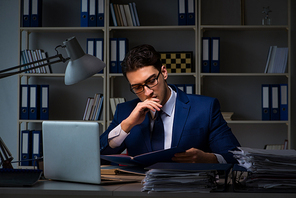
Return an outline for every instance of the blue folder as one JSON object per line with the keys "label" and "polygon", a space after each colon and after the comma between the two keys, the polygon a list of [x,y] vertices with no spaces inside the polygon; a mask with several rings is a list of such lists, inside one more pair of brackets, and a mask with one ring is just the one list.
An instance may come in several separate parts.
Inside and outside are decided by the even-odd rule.
{"label": "blue folder", "polygon": [[88,20],[89,20],[88,26],[91,27],[95,27],[97,24],[97,17],[96,12],[97,14],[96,7],[96,0],[89,0],[89,16]]}
{"label": "blue folder", "polygon": [[288,120],[288,84],[280,84],[280,99],[279,97],[280,103],[280,120]]}
{"label": "blue folder", "polygon": [[210,67],[211,73],[219,73],[220,71],[220,38],[218,37],[212,37],[211,40],[211,65]]}
{"label": "blue folder", "polygon": [[195,25],[195,1],[193,0],[187,0],[187,25]]}
{"label": "blue folder", "polygon": [[30,27],[31,25],[31,0],[23,0],[21,1],[22,15],[22,26],[25,27]]}
{"label": "blue folder", "polygon": [[186,14],[187,9],[186,0],[178,0],[178,25],[186,25],[187,23],[187,12]]}
{"label": "blue folder", "polygon": [[81,0],[81,18],[80,16],[81,20],[80,18],[81,22],[81,27],[88,27],[89,9],[89,0]]}
{"label": "blue folder", "polygon": [[117,67],[118,61],[118,47],[117,38],[110,38],[110,73],[117,73],[117,71],[118,65]]}
{"label": "blue folder", "polygon": [[31,163],[32,153],[32,135],[31,131],[27,130],[23,130],[22,132],[21,130],[21,162],[21,166],[29,166],[33,163]]}
{"label": "blue folder", "polygon": [[31,27],[41,27],[42,25],[42,0],[30,0],[32,1],[31,6],[32,6],[31,13]]}
{"label": "blue folder", "polygon": [[33,166],[37,166],[37,162],[36,160],[42,156],[42,134],[40,130],[35,130],[33,131],[32,132],[32,159],[34,159],[33,163],[32,164]]}
{"label": "blue folder", "polygon": [[20,88],[20,119],[29,119],[29,85],[21,85]]}
{"label": "blue folder", "polygon": [[121,64],[124,59],[126,54],[128,50],[128,39],[126,38],[119,38],[117,39],[118,43],[117,45],[118,49],[118,58],[117,69],[117,73],[122,73],[122,69]]}
{"label": "blue folder", "polygon": [[202,73],[210,73],[210,67],[211,51],[211,38],[209,37],[203,37],[202,40],[202,66],[201,70],[202,68]]}
{"label": "blue folder", "polygon": [[262,96],[262,120],[270,120],[270,106],[271,108],[270,103],[270,85],[268,84],[262,84],[261,90]]}
{"label": "blue folder", "polygon": [[104,27],[104,9],[105,5],[104,0],[97,0],[97,26],[100,27]]}
{"label": "blue folder", "polygon": [[49,85],[40,85],[40,120],[48,120],[49,118]]}
{"label": "blue folder", "polygon": [[271,87],[271,91],[270,95],[271,99],[271,107],[270,120],[280,120],[280,116],[279,99],[279,84],[272,84]]}
{"label": "blue folder", "polygon": [[29,105],[30,103],[29,110],[29,119],[32,120],[37,120],[41,117],[39,117],[40,108],[39,103],[40,105],[40,95],[39,91],[40,91],[39,85],[30,85],[29,88],[30,100]]}

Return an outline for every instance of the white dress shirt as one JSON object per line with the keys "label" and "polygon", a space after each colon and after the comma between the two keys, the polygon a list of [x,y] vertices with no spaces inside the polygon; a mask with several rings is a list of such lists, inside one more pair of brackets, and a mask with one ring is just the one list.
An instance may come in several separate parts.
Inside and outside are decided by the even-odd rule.
{"label": "white dress shirt", "polygon": [[[173,124],[177,94],[171,87],[169,87],[171,91],[171,95],[168,101],[163,105],[162,109],[163,113],[161,115],[164,127],[165,135],[164,145],[164,149],[168,149],[171,148],[172,136]],[[108,135],[109,143],[110,148],[115,148],[121,145],[122,143],[128,135],[128,134],[121,129],[121,125],[120,124],[112,130],[110,132]],[[219,154],[215,154],[220,164],[221,163],[227,163],[223,157]],[[153,129],[154,121],[152,118],[150,121],[150,126],[151,132]],[[150,111],[151,115],[151,117],[154,117],[155,113],[156,112]]]}

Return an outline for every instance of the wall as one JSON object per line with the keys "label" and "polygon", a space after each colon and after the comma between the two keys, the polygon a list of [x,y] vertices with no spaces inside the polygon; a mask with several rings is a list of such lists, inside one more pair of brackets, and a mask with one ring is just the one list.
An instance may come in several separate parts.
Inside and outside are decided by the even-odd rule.
{"label": "wall", "polygon": [[[18,49],[18,45],[19,7],[19,0],[1,0],[0,3],[0,70],[10,67],[18,65],[18,57],[17,53]],[[17,87],[17,76],[13,76],[4,79],[0,79],[0,136],[4,141],[16,160],[17,153],[17,136],[16,132],[17,128]]]}

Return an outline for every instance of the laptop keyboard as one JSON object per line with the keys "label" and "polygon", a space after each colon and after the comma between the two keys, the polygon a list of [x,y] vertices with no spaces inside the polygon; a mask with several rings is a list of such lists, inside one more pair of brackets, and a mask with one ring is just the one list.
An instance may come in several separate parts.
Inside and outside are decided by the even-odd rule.
{"label": "laptop keyboard", "polygon": [[17,187],[22,186],[32,186],[40,179],[42,172],[42,170],[22,169],[0,169],[0,185],[1,187],[6,186],[6,187],[9,186]]}

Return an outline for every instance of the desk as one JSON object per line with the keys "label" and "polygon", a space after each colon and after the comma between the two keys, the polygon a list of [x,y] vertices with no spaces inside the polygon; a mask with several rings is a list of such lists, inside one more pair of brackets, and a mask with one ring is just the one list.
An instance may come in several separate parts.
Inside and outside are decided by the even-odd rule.
{"label": "desk", "polygon": [[296,198],[296,193],[242,193],[230,192],[208,193],[156,193],[148,194],[145,192],[141,192],[142,184],[140,183],[119,184],[113,185],[98,185],[64,182],[43,180],[39,180],[33,187],[0,187],[0,197],[3,198],[60,198],[76,198],[81,197],[85,198],[104,197],[109,198],[113,197],[120,198],[143,197],[158,197],[165,198],[180,197],[184,198],[188,197],[209,198],[250,198],[248,197],[257,198],[276,198],[280,197],[291,198]]}

